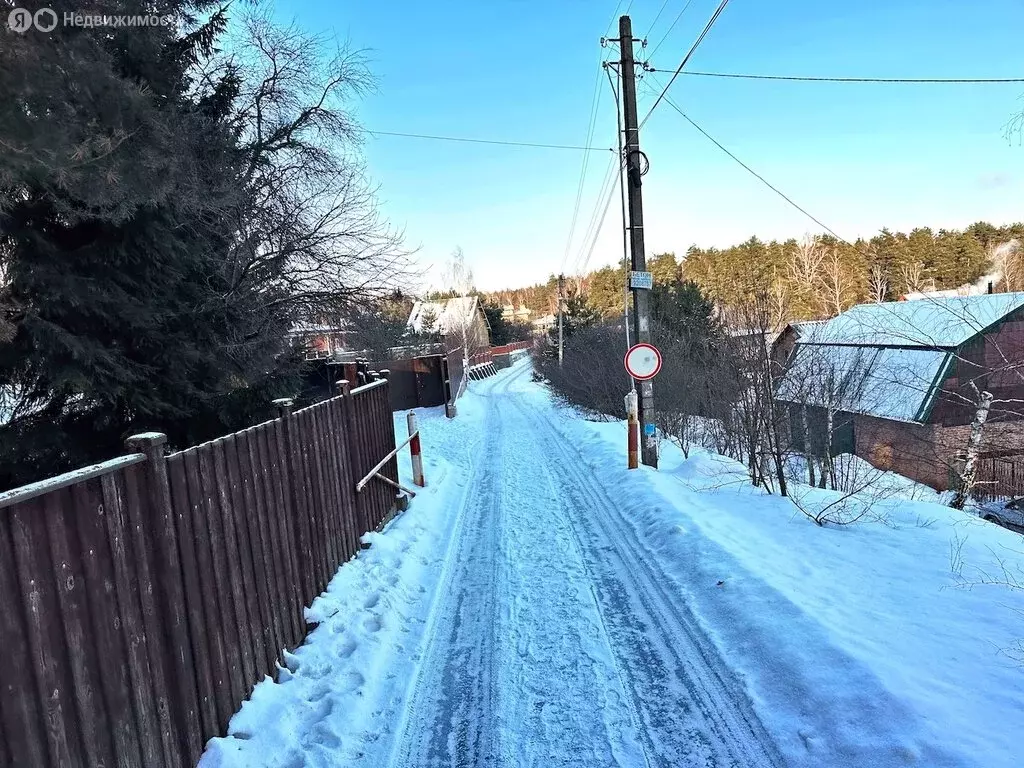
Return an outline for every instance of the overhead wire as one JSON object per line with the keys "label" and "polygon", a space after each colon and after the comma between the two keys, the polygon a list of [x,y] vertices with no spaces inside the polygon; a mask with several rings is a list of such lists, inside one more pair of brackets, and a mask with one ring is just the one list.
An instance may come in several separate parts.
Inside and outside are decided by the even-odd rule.
{"label": "overhead wire", "polygon": [[597,151],[614,153],[615,149],[608,147],[570,145],[483,139],[468,137],[460,137],[397,132],[362,129],[364,133],[376,136],[390,136],[456,142],[525,147],[581,151],[590,152]]}
{"label": "overhead wire", "polygon": [[[693,0],[687,0],[683,7],[674,19],[672,23],[652,51],[648,58],[652,57],[663,44],[691,4]],[[648,35],[650,31],[648,30]]]}
{"label": "overhead wire", "polygon": [[[575,236],[586,178],[589,167],[589,153],[583,157],[571,222],[561,265],[559,272],[564,272]],[[601,68],[596,74],[587,133],[585,144],[589,145],[593,139],[600,102],[600,96]],[[622,0],[617,0],[609,21],[604,31],[606,37],[612,29],[618,15]],[[583,244],[587,241],[590,226],[593,226],[594,218],[597,214],[597,207],[595,207],[587,233],[583,239]],[[634,0],[630,0],[623,14],[627,13]],[[602,64],[603,54],[599,58],[599,66]],[[597,206],[601,203],[599,191]],[[602,182],[602,190],[606,182]]]}
{"label": "overhead wire", "polygon": [[669,0],[663,0],[662,4],[659,10],[654,19],[651,23],[647,31],[644,35],[645,40],[649,37],[650,33],[656,25],[662,14],[667,6]]}
{"label": "overhead wire", "polygon": [[770,182],[727,148],[687,115],[670,97],[664,96],[663,100],[694,128],[723,152],[777,195],[789,204],[838,240],[852,246],[848,241]]}
{"label": "overhead wire", "polygon": [[[561,265],[559,272],[563,272],[570,253],[575,232],[586,178],[589,165],[590,153],[584,153],[572,216]],[[587,136],[584,143],[588,145],[592,142],[595,129],[598,110],[600,102],[600,77],[601,71],[599,67],[595,82],[588,127]]]}
{"label": "overhead wire", "polygon": [[[896,84],[1004,84],[1024,82],[1024,77],[1012,78],[902,78],[856,77],[808,76],[793,76],[711,72],[695,71],[682,71],[681,75],[690,76],[736,79],[806,82],[867,83]],[[664,73],[671,71],[653,68],[647,68],[647,72]]]}
{"label": "overhead wire", "polygon": [[700,34],[684,57],[668,82],[645,116],[640,122],[639,127],[643,127],[655,109],[665,96],[667,92],[686,64],[703,41],[705,37],[715,23],[722,12],[728,4],[729,0],[721,0],[719,5],[709,20]]}
{"label": "overhead wire", "polygon": [[[594,208],[584,236],[574,261],[573,273],[580,274],[585,270],[596,246],[596,240],[602,228],[611,200],[617,170],[615,157],[613,157],[609,164],[595,200]],[[621,165],[621,161],[617,164]]]}

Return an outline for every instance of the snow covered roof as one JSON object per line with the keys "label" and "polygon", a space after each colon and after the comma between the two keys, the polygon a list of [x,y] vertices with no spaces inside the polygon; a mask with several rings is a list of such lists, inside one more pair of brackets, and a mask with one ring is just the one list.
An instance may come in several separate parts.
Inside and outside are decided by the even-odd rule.
{"label": "snow covered roof", "polygon": [[474,296],[451,298],[443,302],[435,302],[417,301],[414,305],[410,314],[408,325],[417,333],[430,333],[439,332],[445,334],[457,329],[468,327],[473,323],[478,307],[478,297]]}
{"label": "snow covered roof", "polygon": [[861,304],[822,324],[801,326],[800,343],[915,347],[948,349],[957,347],[1012,312],[1024,307],[1024,292],[970,296],[930,297],[914,301]]}
{"label": "snow covered roof", "polygon": [[349,324],[345,322],[334,324],[303,322],[298,322],[293,325],[288,333],[291,335],[302,335],[332,333],[341,333],[351,330]]}
{"label": "snow covered roof", "polygon": [[795,354],[777,389],[777,397],[781,400],[895,420],[914,422],[922,421],[941,375],[953,357],[953,353],[945,350],[915,348],[802,344],[797,345]]}

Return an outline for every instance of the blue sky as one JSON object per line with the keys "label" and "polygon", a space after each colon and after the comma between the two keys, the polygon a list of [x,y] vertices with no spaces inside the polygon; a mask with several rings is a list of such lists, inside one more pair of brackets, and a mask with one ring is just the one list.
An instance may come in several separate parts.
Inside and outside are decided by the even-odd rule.
{"label": "blue sky", "polygon": [[[1003,135],[1011,114],[1024,108],[1024,85],[900,85],[775,83],[680,77],[669,92],[674,101],[724,145],[843,237],[869,236],[881,228],[960,227],[983,218],[1000,224],[1024,219],[1024,148]],[[367,51],[379,90],[353,106],[367,129],[545,143],[584,144],[600,59],[617,55],[599,45],[617,8],[615,0],[438,0],[429,2],[402,0],[278,0],[276,14],[314,32],[326,32]],[[592,153],[573,243],[565,252],[583,157],[579,152],[450,143],[395,137],[368,138],[364,150],[387,216],[404,231],[431,283],[455,246],[462,247],[482,289],[509,287],[540,281],[563,267],[569,273],[581,267],[587,250],[583,243],[611,153]],[[810,0],[732,0],[687,67],[694,70],[775,74],[898,77],[1024,77],[1020,45],[1024,6],[1019,0],[875,0],[859,3]],[[641,144],[652,164],[643,186],[648,253],[730,245],[755,235],[764,239],[794,237],[821,229],[783,202],[662,103],[641,132]],[[694,0],[650,62],[659,69],[674,69],[717,5],[717,0]],[[587,265],[588,269],[621,259],[621,220],[615,199]],[[609,85],[602,80],[596,132],[591,145],[609,147],[615,143],[615,113]],[[638,38],[648,32],[663,0],[625,0]],[[649,35],[650,52],[663,37],[686,0],[670,0]],[[653,99],[650,80],[639,87],[641,114]]]}

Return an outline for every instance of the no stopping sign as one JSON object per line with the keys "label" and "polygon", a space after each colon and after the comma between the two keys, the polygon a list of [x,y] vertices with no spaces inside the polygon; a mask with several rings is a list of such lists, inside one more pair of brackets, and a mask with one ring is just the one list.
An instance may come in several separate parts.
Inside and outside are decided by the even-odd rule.
{"label": "no stopping sign", "polygon": [[651,379],[659,372],[662,366],[662,356],[658,349],[649,343],[638,343],[630,348],[626,353],[624,359],[624,365],[627,372],[634,380],[643,381]]}

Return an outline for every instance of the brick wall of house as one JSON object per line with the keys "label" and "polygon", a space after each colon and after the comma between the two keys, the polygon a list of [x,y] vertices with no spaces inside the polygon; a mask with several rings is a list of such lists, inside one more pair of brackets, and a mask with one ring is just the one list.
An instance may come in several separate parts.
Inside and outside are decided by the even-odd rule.
{"label": "brick wall of house", "polygon": [[[966,447],[970,432],[970,425],[944,427],[939,425],[918,425],[857,415],[854,422],[856,454],[881,469],[891,470],[939,490],[950,489],[951,471],[957,457]],[[1010,422],[995,422],[987,424],[983,433],[981,454],[987,456],[1014,454],[1024,452],[1024,421]]]}
{"label": "brick wall of house", "polygon": [[948,486],[948,466],[942,459],[936,443],[936,433],[940,428],[933,425],[918,425],[872,417],[859,414],[854,419],[855,446],[856,454],[880,469],[893,471],[934,488],[944,491]]}

